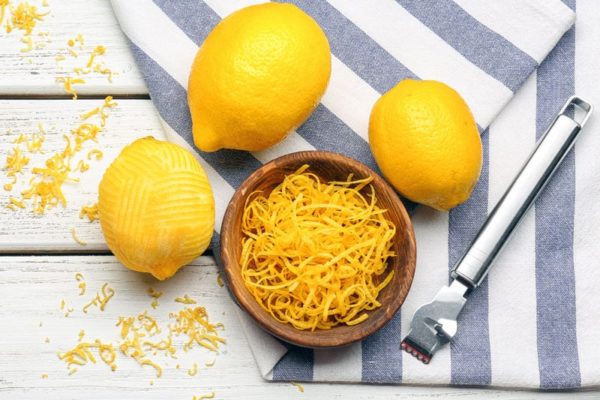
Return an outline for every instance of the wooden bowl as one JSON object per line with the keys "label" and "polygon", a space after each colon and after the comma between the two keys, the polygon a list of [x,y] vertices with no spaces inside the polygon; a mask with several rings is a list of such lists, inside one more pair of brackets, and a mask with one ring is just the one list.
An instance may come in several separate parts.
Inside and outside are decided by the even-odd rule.
{"label": "wooden bowl", "polygon": [[[229,204],[224,217],[221,232],[221,256],[230,289],[240,305],[266,330],[284,341],[304,347],[316,348],[344,346],[367,337],[385,325],[393,316],[404,302],[412,282],[416,264],[416,246],[412,225],[404,206],[395,192],[383,179],[362,163],[335,153],[319,151],[306,151],[291,154],[278,158],[266,164],[254,172],[237,190]],[[372,184],[376,192],[379,206],[388,210],[387,216],[397,227],[392,250],[398,255],[389,259],[387,271],[395,270],[392,281],[380,292],[378,299],[382,306],[376,309],[368,312],[369,316],[366,320],[354,326],[340,325],[328,330],[300,330],[276,320],[262,308],[246,288],[240,272],[241,268],[239,262],[244,235],[241,229],[242,216],[247,197],[256,190],[262,190],[267,196],[288,175],[294,172],[304,164],[309,164],[309,171],[316,174],[325,181],[346,180],[349,174],[353,173],[356,179],[373,176]]]}

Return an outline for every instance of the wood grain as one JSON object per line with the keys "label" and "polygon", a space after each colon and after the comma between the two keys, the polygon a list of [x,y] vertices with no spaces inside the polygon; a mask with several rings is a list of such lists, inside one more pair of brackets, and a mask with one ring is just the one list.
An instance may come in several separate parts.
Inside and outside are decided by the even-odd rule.
{"label": "wood grain", "polygon": [[[414,234],[410,219],[402,203],[391,187],[373,171],[361,163],[336,153],[317,151],[293,153],[273,160],[254,172],[239,188],[234,195],[227,209],[223,222],[221,234],[221,255],[232,292],[245,310],[265,329],[285,341],[307,347],[335,347],[347,345],[360,340],[376,331],[388,322],[404,302],[411,285],[416,263],[416,250]],[[392,250],[398,255],[390,259],[385,275],[394,270],[393,280],[380,292],[378,299],[383,306],[368,312],[369,318],[363,322],[354,326],[340,325],[328,330],[304,331],[296,329],[292,326],[277,321],[260,306],[245,286],[242,276],[239,262],[244,235],[241,228],[242,217],[248,196],[255,191],[262,191],[266,196],[289,175],[305,164],[310,165],[309,170],[325,181],[345,181],[351,173],[358,179],[373,177],[372,185],[375,191],[379,207],[388,210],[387,216],[395,225],[397,229]],[[363,195],[368,196],[368,188],[363,188]]]}
{"label": "wood grain", "polygon": [[[67,95],[59,84],[55,83],[55,77],[64,75],[75,66],[80,66],[87,61],[87,55],[95,45],[104,45],[106,49],[105,62],[116,74],[111,84],[103,75],[91,74],[86,76],[86,84],[80,86],[79,93],[92,95],[107,94],[146,95],[147,90],[140,73],[130,52],[126,41],[115,18],[109,0],[50,0],[50,14],[38,24],[33,34],[36,41],[42,39],[35,36],[38,32],[49,32],[50,43],[44,48],[25,53],[20,50],[26,46],[20,41],[21,35],[17,30],[7,34],[4,29],[0,29],[0,96],[14,96]],[[82,54],[77,58],[68,57],[65,61],[57,62],[55,58],[59,52],[67,47],[67,41],[80,33],[85,37],[85,47],[82,52],[76,45],[75,49]]]}
{"label": "wood grain", "polygon": [[[101,161],[90,161],[90,169],[81,175],[81,182],[64,184],[64,189],[68,202],[66,209],[58,205],[41,216],[36,215],[29,209],[13,211],[5,207],[10,195],[18,196],[18,186],[10,193],[3,190],[2,185],[8,181],[4,173],[0,174],[0,252],[9,253],[74,251],[79,252],[95,252],[108,250],[98,224],[79,219],[79,211],[82,205],[90,204],[97,201],[97,187],[104,171],[124,146],[137,138],[151,135],[159,139],[165,139],[162,127],[156,116],[155,109],[149,100],[119,100],[119,105],[111,112],[104,132],[100,133],[98,143],[88,142],[81,153],[84,157],[89,149],[98,148],[102,150],[104,155]],[[64,146],[62,135],[80,123],[79,115],[100,104],[102,100],[12,100],[0,100],[0,162],[3,166],[6,155],[13,146],[12,141],[21,133],[37,132],[38,122],[42,123],[47,132],[44,147],[46,154],[41,155],[37,154],[31,156],[30,164],[26,171],[32,166],[40,164],[53,152],[61,150]],[[84,247],[74,241],[70,231],[74,226],[78,236],[88,244]],[[19,179],[26,182],[27,172]]]}
{"label": "wood grain", "polygon": [[[441,399],[452,398],[521,400],[530,399],[597,399],[598,392],[562,393],[548,393],[442,387],[427,387],[380,385],[326,384],[303,384],[305,392],[301,393],[289,383],[266,383],[260,376],[232,302],[225,289],[216,284],[217,269],[211,257],[200,257],[170,280],[159,283],[148,275],[128,271],[111,256],[3,256],[0,265],[0,399],[5,400],[64,400],[77,399],[100,400],[111,399],[146,400],[179,399],[190,400],[192,396],[215,391],[217,399],[254,400],[279,399],[366,399],[377,400],[400,399]],[[211,319],[225,324],[224,335],[228,341],[213,368],[201,368],[195,377],[188,376],[186,370],[195,361],[201,366],[214,358],[213,353],[201,351],[190,353],[191,358],[179,359],[182,369],[176,370],[176,362],[170,362],[162,378],[156,379],[153,369],[139,366],[131,360],[121,359],[114,374],[103,364],[85,366],[71,377],[55,353],[76,344],[79,329],[84,329],[88,338],[113,339],[116,334],[115,322],[119,315],[129,315],[146,309],[163,324],[169,311],[181,308],[173,299],[185,292],[206,308]],[[117,290],[104,312],[94,309],[87,314],[81,312],[81,306],[106,281]],[[145,292],[148,286],[164,292],[155,311],[150,306],[151,299]],[[80,271],[87,282],[87,295],[79,297],[75,276]],[[60,301],[64,298],[68,306],[77,309],[67,319],[60,310]],[[48,379],[42,379],[41,374],[48,374]],[[44,343],[47,336],[51,343]]]}

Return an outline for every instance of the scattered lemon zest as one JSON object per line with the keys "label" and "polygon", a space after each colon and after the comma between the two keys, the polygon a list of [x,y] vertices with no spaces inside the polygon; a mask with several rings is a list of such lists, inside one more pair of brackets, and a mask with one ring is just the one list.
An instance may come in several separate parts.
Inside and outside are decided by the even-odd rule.
{"label": "scattered lemon zest", "polygon": [[197,396],[193,396],[193,399],[191,400],[198,400],[213,399],[215,396],[215,392],[211,392],[211,393],[203,395]]}
{"label": "scattered lemon zest", "polygon": [[63,83],[63,86],[65,91],[73,96],[72,99],[75,100],[79,97],[76,91],[73,87],[73,85],[78,84],[84,84],[86,81],[82,78],[75,78],[67,76],[65,77],[57,77],[56,80],[57,83]]}
{"label": "scattered lemon zest", "polygon": [[48,374],[41,374],[41,378],[43,379],[47,379],[48,378]]}
{"label": "scattered lemon zest", "polygon": [[78,58],[78,53],[71,48],[70,47],[66,49],[73,58]]}
{"label": "scattered lemon zest", "polygon": [[108,343],[104,343],[98,339],[93,342],[83,342],[79,343],[72,349],[62,353],[58,353],[58,358],[66,363],[70,371],[69,375],[71,375],[77,371],[76,366],[83,366],[89,363],[96,364],[96,358],[91,350],[95,349],[100,359],[114,371],[118,368],[117,367],[115,362],[116,358],[116,353],[112,344]]}
{"label": "scattered lemon zest", "polygon": [[114,101],[112,96],[108,96],[104,99],[104,103],[100,106],[99,114],[100,112],[100,117],[101,127],[104,127],[108,116],[106,110],[114,107],[118,105],[119,104],[115,101]]}
{"label": "scattered lemon zest", "polygon": [[10,0],[0,0],[0,24],[1,24],[4,18],[5,12]]}
{"label": "scattered lemon zest", "polygon": [[[329,329],[339,324],[354,325],[368,318],[366,311],[373,310],[381,305],[377,299],[380,291],[388,285],[393,276],[393,271],[387,272],[388,258],[395,256],[392,246],[396,230],[394,224],[385,217],[386,210],[378,207],[371,177],[354,180],[351,174],[346,181],[324,183],[304,165],[295,172],[289,175],[266,197],[260,192],[253,193],[246,202],[242,219],[243,240],[240,261],[242,277],[247,288],[263,309],[279,322],[289,324],[301,330]],[[368,194],[362,195],[363,188]]]}
{"label": "scattered lemon zest", "polygon": [[11,150],[11,151],[6,157],[5,165],[2,169],[7,171],[6,174],[7,177],[11,178],[11,182],[6,184],[5,185],[4,189],[8,191],[12,190],[13,185],[17,182],[17,175],[23,171],[23,168],[29,164],[30,158],[24,155],[24,154],[18,142]]}
{"label": "scattered lemon zest", "polygon": [[208,367],[212,367],[214,366],[216,362],[216,358],[211,361],[209,361],[205,362],[205,366]]}
{"label": "scattered lemon zest", "polygon": [[171,332],[177,336],[184,334],[189,338],[183,347],[184,351],[190,350],[195,343],[214,352],[218,352],[219,346],[227,341],[216,332],[216,325],[209,322],[205,308],[201,307],[191,308],[187,307],[178,312],[168,314],[177,321],[169,327]]}
{"label": "scattered lemon zest", "polygon": [[87,155],[87,159],[90,160],[93,158],[98,161],[102,159],[103,157],[103,153],[101,150],[97,149],[93,149],[89,151]]}
{"label": "scattered lemon zest", "polygon": [[75,168],[75,171],[84,172],[86,172],[88,169],[89,171],[90,165],[89,164],[82,160],[79,160]]}
{"label": "scattered lemon zest", "polygon": [[63,61],[67,58],[64,55],[60,54],[56,56],[55,57],[55,61],[59,62],[62,61]]}
{"label": "scattered lemon zest", "polygon": [[25,35],[19,40],[27,46],[25,47],[20,49],[20,52],[24,52],[23,53],[32,51],[34,48],[34,44],[31,35],[27,34],[28,35]]}
{"label": "scattered lemon zest", "polygon": [[154,288],[150,287],[149,287],[147,291],[147,292],[153,299],[151,303],[152,308],[155,309],[158,307],[159,303],[158,304],[158,300],[163,294],[163,292],[157,291]]}
{"label": "scattered lemon zest", "polygon": [[83,339],[85,335],[85,331],[82,329],[81,329],[78,334],[78,342],[81,342]]}
{"label": "scattered lemon zest", "polygon": [[12,21],[12,27],[23,31],[27,34],[31,34],[36,25],[36,23],[43,20],[43,19],[49,12],[44,13],[40,13],[37,11],[37,7],[30,4],[26,1],[22,1],[24,2],[19,3],[16,8],[11,7]]}
{"label": "scattered lemon zest", "polygon": [[65,304],[66,304],[64,299],[65,298],[61,299],[60,306],[60,310],[64,310],[65,306]]}
{"label": "scattered lemon zest", "polygon": [[86,65],[87,69],[92,67],[94,63],[95,57],[100,55],[104,55],[106,51],[105,47],[101,45],[97,45],[93,50]]}
{"label": "scattered lemon zest", "polygon": [[221,273],[219,272],[217,275],[217,282],[218,286],[223,287],[224,285],[224,284]]}
{"label": "scattered lemon zest", "polygon": [[183,297],[177,297],[173,300],[176,302],[184,304],[196,304],[197,302],[193,298],[189,297],[190,296],[186,294],[185,293]]}
{"label": "scattered lemon zest", "polygon": [[25,209],[25,205],[23,201],[11,196],[9,200],[11,205],[12,205],[21,209]]}
{"label": "scattered lemon zest", "polygon": [[142,366],[147,365],[154,368],[159,379],[162,375],[162,367],[147,357],[147,350],[152,350],[156,353],[161,351],[168,355],[174,356],[176,350],[173,345],[171,333],[167,338],[156,342],[149,339],[148,337],[153,337],[161,332],[156,320],[145,312],[135,317],[120,317],[117,326],[121,326],[121,332],[120,334],[122,341],[119,346],[121,353],[134,359]]}
{"label": "scattered lemon zest", "polygon": [[91,306],[95,306],[99,307],[100,311],[103,311],[110,300],[115,294],[115,290],[107,283],[104,283],[101,288],[101,292],[98,292],[94,298],[83,307],[82,311],[87,314],[88,310]]}
{"label": "scattered lemon zest", "polygon": [[190,369],[189,368],[187,372],[189,376],[193,376],[197,375],[198,371],[198,367],[197,363],[193,363],[192,367]]}
{"label": "scattered lemon zest", "polygon": [[300,391],[298,392],[304,393],[304,387],[299,383],[295,382],[291,381],[293,382],[289,382],[293,385]]}
{"label": "scattered lemon zest", "polygon": [[[44,167],[35,167],[31,169],[32,177],[29,182],[29,187],[21,192],[21,200],[31,200],[33,211],[38,214],[44,214],[46,210],[59,205],[66,206],[66,199],[62,190],[63,184],[67,182],[79,182],[78,178],[71,177],[69,173],[74,170],[83,172],[89,168],[88,164],[82,161],[74,168],[71,165],[73,157],[81,150],[84,143],[89,140],[96,142],[98,133],[102,132],[102,127],[88,122],[84,122],[71,131],[70,135],[63,135],[66,142],[63,150],[56,153],[45,161]],[[30,135],[21,135],[15,140],[16,146],[8,156],[4,169],[8,170],[6,174],[12,181],[4,185],[4,190],[11,191],[17,180],[16,176],[29,162],[29,158],[24,155],[19,145],[24,143],[30,152],[42,152],[42,146],[44,142],[45,132],[40,123],[38,127],[41,132]],[[100,120],[101,125],[104,126],[108,117],[107,109],[114,107],[116,104],[109,95],[99,108]],[[10,203],[7,207],[13,210],[18,208]],[[90,154],[99,154],[92,150]]]}
{"label": "scattered lemon zest", "polygon": [[81,115],[80,117],[82,120],[86,120],[92,116],[98,114],[100,110],[100,108],[98,107],[96,107],[91,110]]}
{"label": "scattered lemon zest", "polygon": [[99,214],[98,205],[99,204],[95,203],[94,204],[87,206],[86,205],[82,206],[82,207],[80,211],[79,218],[82,219],[86,217],[88,218],[89,222],[93,222],[97,220],[99,220]]}
{"label": "scattered lemon zest", "polygon": [[79,296],[83,296],[85,294],[86,290],[86,282],[85,282],[83,274],[82,275],[79,271],[77,274],[76,272],[75,278],[78,283],[79,292]]}
{"label": "scattered lemon zest", "polygon": [[113,81],[112,79],[114,75],[117,75],[117,73],[112,71],[112,70],[105,65],[103,64],[96,64],[93,69],[93,71],[101,74],[102,75],[106,75],[109,83],[112,83]]}
{"label": "scattered lemon zest", "polygon": [[88,243],[82,240],[82,239],[78,237],[75,226],[70,228],[72,229],[70,229],[73,240],[82,246],[86,246],[87,244]]}

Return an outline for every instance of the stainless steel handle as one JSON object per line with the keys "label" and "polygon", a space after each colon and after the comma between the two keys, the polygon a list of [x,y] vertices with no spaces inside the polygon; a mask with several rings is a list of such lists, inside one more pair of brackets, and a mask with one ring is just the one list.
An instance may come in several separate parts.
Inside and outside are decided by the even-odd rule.
{"label": "stainless steel handle", "polygon": [[[463,256],[454,267],[451,272],[451,276],[467,284],[472,288],[479,286],[487,274],[492,263],[526,212],[533,203],[573,145],[581,129],[589,117],[593,108],[590,104],[575,96],[570,98],[560,111],[550,126],[538,142],[535,149],[519,173],[495,207]],[[577,120],[567,115],[567,111],[571,109],[583,109],[583,116]]]}

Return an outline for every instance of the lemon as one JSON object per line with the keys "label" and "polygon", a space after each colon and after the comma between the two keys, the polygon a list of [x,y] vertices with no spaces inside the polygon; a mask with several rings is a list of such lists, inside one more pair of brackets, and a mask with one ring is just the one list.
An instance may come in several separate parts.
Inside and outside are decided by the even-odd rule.
{"label": "lemon", "polygon": [[457,92],[443,83],[434,81],[403,80],[388,92],[381,96],[372,109],[369,126],[369,140],[376,162],[387,179],[402,195],[411,200],[441,210],[447,210],[467,200],[471,194],[480,174],[482,162],[482,146],[477,127],[469,107]]}
{"label": "lemon", "polygon": [[209,244],[213,234],[215,213],[213,194],[205,172],[191,153],[178,145],[147,137],[136,141],[124,148],[106,171],[100,183],[98,207],[101,226],[108,246],[121,263],[132,270],[149,273],[161,280],[171,277],[180,268],[202,254]]}
{"label": "lemon", "polygon": [[272,146],[305,121],[316,107],[327,86],[331,70],[331,58],[329,45],[326,37],[316,22],[296,6],[289,4],[267,3],[247,7],[233,13],[222,20],[207,37],[198,52],[191,68],[188,91],[188,97],[193,126],[193,135],[196,146],[203,151],[214,151],[224,148],[257,151]]}

